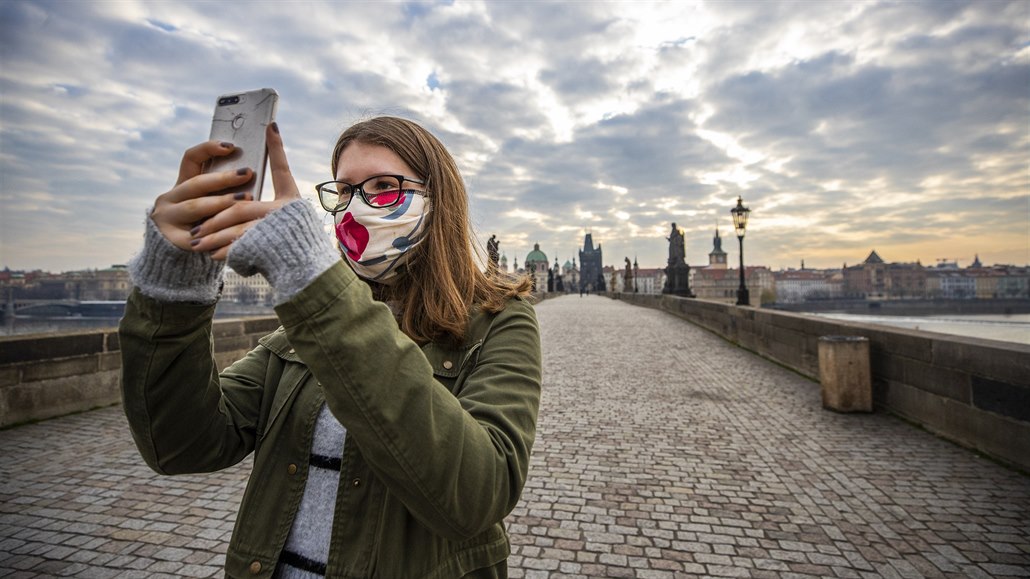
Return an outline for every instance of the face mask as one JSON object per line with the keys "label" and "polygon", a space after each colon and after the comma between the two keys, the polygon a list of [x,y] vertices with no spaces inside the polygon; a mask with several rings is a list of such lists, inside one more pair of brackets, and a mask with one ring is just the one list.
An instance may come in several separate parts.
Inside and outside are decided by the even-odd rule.
{"label": "face mask", "polygon": [[387,209],[379,209],[368,206],[362,199],[354,198],[345,212],[336,214],[336,236],[350,265],[359,276],[376,282],[389,284],[399,271],[398,267],[405,262],[412,249],[418,246],[424,237],[424,227],[429,211],[424,195],[405,190],[399,203]]}

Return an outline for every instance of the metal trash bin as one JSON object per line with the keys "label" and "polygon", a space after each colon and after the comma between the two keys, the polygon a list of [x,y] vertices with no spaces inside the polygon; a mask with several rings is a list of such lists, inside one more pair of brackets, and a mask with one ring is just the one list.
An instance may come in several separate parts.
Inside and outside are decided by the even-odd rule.
{"label": "metal trash bin", "polygon": [[818,348],[820,381],[822,389],[822,403],[824,408],[840,412],[872,412],[872,396],[871,373],[869,357],[869,339],[861,336],[824,336],[819,338]]}

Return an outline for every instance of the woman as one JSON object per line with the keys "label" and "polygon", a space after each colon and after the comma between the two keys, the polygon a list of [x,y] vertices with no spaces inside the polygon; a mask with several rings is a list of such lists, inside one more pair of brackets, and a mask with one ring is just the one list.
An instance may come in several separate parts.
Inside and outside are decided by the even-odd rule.
{"label": "woman", "polygon": [[[176,187],[158,197],[148,219],[143,252],[129,263],[135,288],[120,327],[124,406],[137,446],[149,466],[161,474],[215,471],[235,464],[254,451],[254,465],[227,554],[226,573],[233,577],[504,577],[510,546],[501,520],[515,507],[526,479],[540,393],[540,345],[534,310],[525,300],[530,282],[480,272],[473,256],[465,189],[452,157],[435,137],[411,121],[383,116],[357,124],[341,134],[332,157],[333,181],[319,186],[321,204],[334,215],[344,260],[326,237],[315,209],[298,195],[275,123],[268,128],[268,148],[276,201],[260,203],[216,192],[254,178],[252,172],[201,174],[206,160],[233,152],[232,144],[207,142],[185,151]],[[211,322],[224,260],[242,275],[263,274],[277,293],[276,313],[283,325],[247,356],[218,374],[211,353]]]}

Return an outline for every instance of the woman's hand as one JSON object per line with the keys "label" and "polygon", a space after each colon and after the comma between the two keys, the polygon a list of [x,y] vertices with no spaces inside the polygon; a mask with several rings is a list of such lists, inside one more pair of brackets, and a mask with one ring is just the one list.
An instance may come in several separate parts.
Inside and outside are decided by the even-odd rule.
{"label": "woman's hand", "polygon": [[246,183],[255,176],[252,169],[203,174],[203,167],[210,159],[231,154],[236,149],[232,144],[209,141],[188,149],[183,156],[176,185],[169,191],[157,197],[150,217],[163,236],[174,245],[187,251],[191,250],[191,231],[197,224],[230,207],[237,201],[233,194],[216,195],[218,191]]}
{"label": "woman's hand", "polygon": [[[220,204],[216,202],[204,202],[203,193],[187,196],[186,200],[202,206],[201,212],[208,211],[190,223],[187,233],[186,247],[169,239],[178,246],[200,252],[209,252],[214,260],[225,260],[232,243],[267,214],[301,196],[290,171],[277,125],[273,122],[267,129],[267,143],[272,180],[275,196],[272,202],[253,201],[246,198],[234,199],[232,195],[213,196],[229,199]],[[166,196],[194,180],[203,179],[206,175],[198,175],[199,165],[187,165],[187,159],[195,148],[187,152],[180,175],[180,184]],[[206,189],[210,192],[246,182],[247,178],[253,178],[253,171],[247,171],[245,176],[240,174],[237,181]],[[194,190],[205,190],[204,184],[197,184]],[[231,178],[234,174],[230,173],[227,177]]]}

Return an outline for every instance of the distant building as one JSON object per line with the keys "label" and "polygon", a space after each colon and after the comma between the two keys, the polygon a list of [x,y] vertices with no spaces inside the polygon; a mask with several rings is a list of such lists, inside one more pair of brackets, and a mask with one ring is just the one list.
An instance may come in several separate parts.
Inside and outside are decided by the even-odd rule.
{"label": "distant building", "polygon": [[540,249],[539,243],[536,243],[533,250],[528,253],[524,262],[525,272],[533,277],[536,292],[546,293],[548,277],[549,265],[547,257]]}
{"label": "distant building", "polygon": [[27,272],[13,272],[7,269],[0,278],[0,286],[7,289],[8,297],[16,299],[95,301],[126,301],[132,287],[126,265],[113,265],[108,268],[100,270],[82,270],[53,274],[39,271]]}
{"label": "distant building", "polygon": [[591,291],[601,292],[606,291],[606,280],[604,276],[602,261],[602,249],[599,243],[595,250],[591,233],[586,233],[584,243],[583,249],[579,251],[579,257],[581,266],[579,287],[580,291],[590,292]]}
{"label": "distant building", "polygon": [[660,295],[665,284],[666,277],[665,268],[639,268],[634,270],[635,276],[637,293],[653,295]]}
{"label": "distant building", "polygon": [[925,296],[929,298],[958,299],[972,299],[976,297],[976,279],[958,270],[945,270],[933,270],[928,273],[928,280],[929,290]]}
{"label": "distant building", "polygon": [[79,300],[86,301],[123,301],[127,299],[132,287],[126,265],[113,265],[107,269],[84,272],[80,279]]}
{"label": "distant building", "polygon": [[996,291],[997,293],[996,298],[1030,298],[1030,268],[1026,267],[1006,266],[994,266],[1005,271],[1005,276],[997,280]]}
{"label": "distant building", "polygon": [[579,291],[580,285],[580,271],[576,264],[575,257],[571,260],[566,260],[562,267],[562,276],[566,292],[574,292]]}
{"label": "distant building", "polygon": [[221,300],[250,305],[274,305],[274,291],[263,275],[255,275],[248,277],[244,277],[230,268],[226,268],[224,273]]}
{"label": "distant building", "polygon": [[719,234],[718,227],[716,227],[715,234],[713,240],[713,250],[709,254],[709,263],[708,267],[714,269],[723,269],[727,268],[727,254],[722,248],[722,240]]}
{"label": "distant building", "polygon": [[[721,267],[693,268],[691,286],[696,298],[725,302],[736,302],[740,282],[738,270]],[[745,283],[749,291],[752,305],[757,306],[764,302],[771,301],[776,301],[776,282],[771,271],[766,266],[745,266]]]}
{"label": "distant building", "polygon": [[970,267],[960,268],[957,261],[942,259],[933,267],[925,267],[918,260],[914,263],[887,263],[874,250],[862,264],[849,267],[845,265],[842,271],[844,284],[843,296],[848,298],[872,300],[933,299],[1009,299],[1030,297],[1030,274],[1028,268],[1006,265],[984,266],[977,255]]}
{"label": "distant building", "polygon": [[[977,255],[973,263],[966,269],[958,271],[973,279],[975,298],[980,299],[1024,298],[1029,297],[1028,284],[1029,279],[1028,268],[1003,265],[983,266]],[[968,286],[962,289],[968,290]]]}
{"label": "distant building", "polygon": [[973,299],[976,295],[976,280],[961,270],[956,261],[939,260],[938,264],[928,271],[927,290],[927,297],[931,299]]}
{"label": "distant building", "polygon": [[817,270],[805,269],[797,270],[791,269],[774,273],[776,303],[797,303],[815,299],[827,299],[840,297],[842,275],[837,270]]}
{"label": "distant building", "polygon": [[[707,267],[692,268],[690,286],[696,298],[735,303],[740,283],[738,269],[728,269],[726,252],[722,248],[722,240],[717,227],[713,239],[713,249],[709,254],[709,263]],[[770,270],[764,266],[747,266],[745,270],[745,282],[748,288],[752,304],[758,306],[764,301],[776,301],[776,282]]]}
{"label": "distant building", "polygon": [[927,295],[927,271],[918,261],[914,263],[886,263],[874,249],[863,263],[853,266],[843,268],[844,297],[872,300],[921,299]]}

